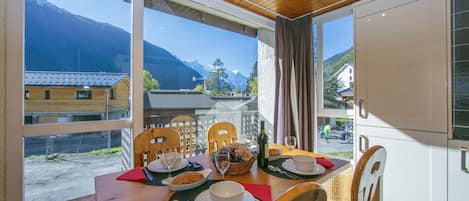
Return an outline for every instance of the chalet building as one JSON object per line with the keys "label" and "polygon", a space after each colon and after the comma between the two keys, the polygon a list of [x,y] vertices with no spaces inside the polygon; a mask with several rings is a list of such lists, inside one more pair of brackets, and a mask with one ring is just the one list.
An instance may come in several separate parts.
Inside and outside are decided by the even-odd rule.
{"label": "chalet building", "polygon": [[186,115],[203,114],[207,112],[217,103],[209,97],[205,95],[201,92],[196,91],[164,90],[154,90],[144,94],[144,113],[145,125],[153,124],[155,120],[165,123],[169,122],[170,118],[174,117],[178,115]]}
{"label": "chalet building", "polygon": [[117,73],[87,72],[57,72],[35,71],[26,71],[24,75],[25,94],[24,95],[25,124],[46,123],[99,120],[124,118],[128,116],[129,100],[129,78],[127,74]]}

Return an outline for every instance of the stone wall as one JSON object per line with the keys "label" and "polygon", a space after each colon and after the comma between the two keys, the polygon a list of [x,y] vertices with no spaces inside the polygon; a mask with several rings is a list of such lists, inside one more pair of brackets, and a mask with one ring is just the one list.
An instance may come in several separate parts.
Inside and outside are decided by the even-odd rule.
{"label": "stone wall", "polygon": [[258,32],[258,108],[260,117],[266,120],[266,133],[272,136],[272,127],[274,120],[275,89],[275,33],[271,30],[263,29],[259,29]]}

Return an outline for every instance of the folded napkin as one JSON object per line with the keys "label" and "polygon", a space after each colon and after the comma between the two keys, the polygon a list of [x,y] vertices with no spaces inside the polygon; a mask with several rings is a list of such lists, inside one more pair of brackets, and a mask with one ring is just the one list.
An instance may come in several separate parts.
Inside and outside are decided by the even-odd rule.
{"label": "folded napkin", "polygon": [[120,180],[129,181],[146,182],[147,180],[147,179],[143,172],[143,169],[140,167],[135,167],[135,168],[126,172],[122,174],[118,177],[115,179]]}
{"label": "folded napkin", "polygon": [[323,157],[316,157],[316,162],[321,165],[328,169],[332,168],[336,165],[335,164],[331,162],[327,159]]}
{"label": "folded napkin", "polygon": [[269,185],[255,184],[251,184],[241,183],[241,185],[243,185],[246,191],[250,192],[253,196],[261,201],[272,201],[271,190],[271,186]]}

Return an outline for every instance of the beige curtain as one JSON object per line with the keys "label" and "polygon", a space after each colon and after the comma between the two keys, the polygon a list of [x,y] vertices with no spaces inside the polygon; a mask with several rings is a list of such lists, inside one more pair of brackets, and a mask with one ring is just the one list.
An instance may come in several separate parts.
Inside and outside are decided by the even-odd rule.
{"label": "beige curtain", "polygon": [[292,21],[277,16],[276,25],[276,92],[274,128],[274,139],[276,143],[283,144],[284,136],[291,135],[297,136],[298,140],[298,148],[309,151],[313,151],[314,115],[314,80],[312,54],[313,54],[312,41],[312,16],[310,15]]}

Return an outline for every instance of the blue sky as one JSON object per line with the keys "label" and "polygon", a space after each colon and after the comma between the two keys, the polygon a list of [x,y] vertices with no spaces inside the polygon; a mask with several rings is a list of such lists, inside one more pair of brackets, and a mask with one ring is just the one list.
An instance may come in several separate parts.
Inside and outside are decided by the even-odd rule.
{"label": "blue sky", "polygon": [[[226,68],[239,71],[247,77],[252,70],[253,65],[257,60],[257,39],[210,26],[193,21],[148,9],[145,9],[144,18],[144,39],[169,51],[182,60],[187,61],[191,61],[198,60],[201,64],[206,66],[213,63],[216,58],[220,58],[224,63]],[[121,28],[130,31],[131,20],[130,15],[130,4],[126,3],[120,0],[47,0],[57,6],[65,9],[72,13],[86,17],[101,22],[105,22]]]}
{"label": "blue sky", "polygon": [[[247,76],[251,72],[253,64],[257,61],[257,40],[253,38],[214,27],[189,20],[148,9],[145,9],[144,18],[144,39],[156,45],[164,48],[184,61],[191,61],[198,60],[201,64],[206,66],[212,63],[216,58],[220,58],[228,69],[237,70]],[[106,22],[126,30],[130,32],[130,4],[126,3],[121,0],[47,0],[50,2],[73,13],[102,22]],[[353,17],[349,16],[329,22],[324,25],[324,50],[323,54],[326,59],[353,46]]]}
{"label": "blue sky", "polygon": [[326,59],[336,54],[344,51],[348,49],[353,46],[353,16],[346,16],[348,17],[341,18],[325,23],[323,27],[324,35],[324,43],[323,54]]}

